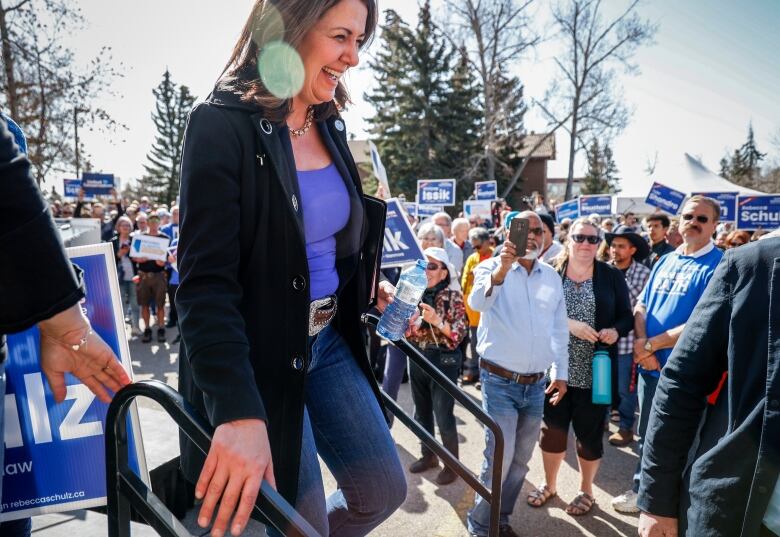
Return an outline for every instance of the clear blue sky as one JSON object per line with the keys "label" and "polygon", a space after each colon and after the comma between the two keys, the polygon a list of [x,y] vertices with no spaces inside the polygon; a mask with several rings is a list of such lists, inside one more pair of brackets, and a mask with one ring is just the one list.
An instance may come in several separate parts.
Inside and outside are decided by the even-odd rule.
{"label": "clear blue sky", "polygon": [[[760,148],[780,160],[780,149],[771,147],[770,137],[780,129],[780,102],[777,95],[780,84],[780,0],[646,0],[639,12],[660,24],[655,45],[642,50],[636,58],[642,73],[622,78],[625,96],[635,111],[630,125],[614,144],[614,153],[623,178],[628,181],[642,174],[647,160],[657,152],[660,160],[679,158],[683,151],[702,157],[704,163],[715,170],[726,149],[738,147],[744,141],[748,122],[752,120]],[[80,0],[89,27],[72,39],[78,57],[86,62],[102,44],[112,46],[115,58],[123,63],[124,77],[114,85],[123,98],[104,98],[101,104],[130,129],[110,139],[100,133],[85,132],[83,137],[97,170],[113,172],[125,179],[139,177],[155,132],[150,117],[154,102],[152,91],[167,66],[177,81],[188,84],[196,95],[204,98],[218,76],[251,7],[252,0],[231,0],[217,4],[200,0],[139,0],[135,2],[106,2],[102,0]],[[514,68],[525,84],[528,97],[541,97],[554,70],[552,60],[557,50],[554,40],[548,42]],[[348,129],[359,137],[365,136],[366,119],[373,111],[362,99],[362,91],[373,84],[373,76],[365,63],[347,78],[356,104],[346,114]],[[414,0],[380,0],[380,9],[395,8],[413,25],[417,10]],[[558,160],[550,164],[550,176],[565,176],[567,139],[564,134],[558,135]],[[536,2],[539,31],[548,31],[549,0]],[[541,131],[545,125],[533,110],[527,115],[527,128]],[[615,10],[625,3],[621,0],[610,0],[604,4]],[[441,0],[434,0],[434,9],[440,9]]]}

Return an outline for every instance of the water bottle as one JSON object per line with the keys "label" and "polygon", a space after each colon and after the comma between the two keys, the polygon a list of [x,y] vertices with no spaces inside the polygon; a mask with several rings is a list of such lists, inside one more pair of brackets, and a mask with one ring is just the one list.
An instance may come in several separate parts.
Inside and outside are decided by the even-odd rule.
{"label": "water bottle", "polygon": [[393,302],[387,306],[377,326],[377,334],[386,339],[392,341],[400,340],[406,331],[409,321],[418,305],[427,286],[427,278],[425,272],[427,264],[427,260],[417,260],[415,264],[403,271],[398,282]]}
{"label": "water bottle", "polygon": [[602,348],[597,348],[594,354],[592,364],[592,401],[594,404],[607,405],[612,403],[612,390],[611,367],[611,362],[609,354],[607,350]]}

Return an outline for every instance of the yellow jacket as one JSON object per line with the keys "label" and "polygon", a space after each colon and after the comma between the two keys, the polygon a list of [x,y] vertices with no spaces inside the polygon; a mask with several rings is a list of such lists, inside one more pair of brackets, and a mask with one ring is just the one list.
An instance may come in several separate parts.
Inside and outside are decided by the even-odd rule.
{"label": "yellow jacket", "polygon": [[464,265],[461,285],[468,319],[470,328],[478,326],[480,318],[480,313],[471,309],[468,304],[468,297],[473,286],[474,278],[473,271],[480,262],[492,256],[492,247],[489,255],[481,259],[479,252],[475,252],[468,257]]}

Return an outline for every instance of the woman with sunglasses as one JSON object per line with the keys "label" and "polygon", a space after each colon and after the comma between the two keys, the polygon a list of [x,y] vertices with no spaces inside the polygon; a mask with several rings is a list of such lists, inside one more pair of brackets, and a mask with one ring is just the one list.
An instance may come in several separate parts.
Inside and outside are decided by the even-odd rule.
{"label": "woman with sunglasses", "polygon": [[[458,347],[468,331],[464,300],[454,269],[445,250],[440,247],[431,247],[424,250],[428,263],[426,270],[427,286],[420,305],[421,314],[419,327],[413,328],[409,341],[416,347],[441,371],[453,382],[457,382],[463,355]],[[410,379],[416,419],[431,435],[435,435],[434,418],[440,430],[442,445],[458,458],[458,439],[454,414],[454,399],[426,373],[412,362],[410,366]],[[438,467],[438,457],[423,444],[421,448],[423,455],[408,468],[414,474]],[[434,479],[438,485],[450,484],[457,478],[456,474],[445,466]]]}
{"label": "woman with sunglasses", "polygon": [[627,284],[620,270],[596,259],[599,244],[602,240],[600,228],[588,219],[580,218],[572,224],[567,248],[558,259],[556,266],[562,278],[569,325],[569,378],[567,396],[558,405],[551,405],[548,395],[545,404],[540,443],[542,451],[546,483],[529,494],[528,502],[531,506],[540,507],[549,499],[557,494],[556,486],[558,471],[566,453],[569,425],[574,429],[581,479],[579,492],[566,508],[568,515],[579,516],[587,514],[595,502],[592,487],[603,452],[603,433],[607,406],[592,403],[592,361],[596,347],[607,348],[614,364],[617,358],[617,340],[629,333],[633,326],[633,318]]}

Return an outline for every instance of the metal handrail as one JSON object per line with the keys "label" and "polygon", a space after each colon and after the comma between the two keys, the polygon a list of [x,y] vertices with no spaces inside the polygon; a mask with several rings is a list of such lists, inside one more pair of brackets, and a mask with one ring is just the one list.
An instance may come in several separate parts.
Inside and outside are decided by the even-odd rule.
{"label": "metal handrail", "polygon": [[[410,416],[388,395],[383,390],[381,393],[387,408],[405,425],[430,449],[441,459],[443,463],[457,474],[478,494],[490,504],[490,512],[489,537],[498,537],[504,443],[503,433],[494,419],[489,415],[470,397],[437,368],[416,348],[403,337],[399,340],[389,342],[401,350],[419,367],[478,420],[491,431],[495,439],[495,446],[493,454],[492,477],[490,491],[481,483],[476,475],[464,465],[415,420]],[[367,313],[362,316],[363,323],[376,328],[380,318],[373,314]]]}
{"label": "metal handrail", "polygon": [[[137,511],[157,533],[165,537],[192,537],[188,531],[151,490],[129,467],[128,456],[127,414],[131,402],[137,397],[146,397],[159,403],[198,449],[205,455],[209,450],[213,429],[181,395],[168,385],[156,380],[145,380],[128,385],[116,393],[107,413],[106,430],[106,461],[108,537],[130,537],[130,521],[131,507]],[[267,482],[263,480],[253,512],[263,518],[284,535],[291,537],[320,537],[307,521],[278,493]]]}

